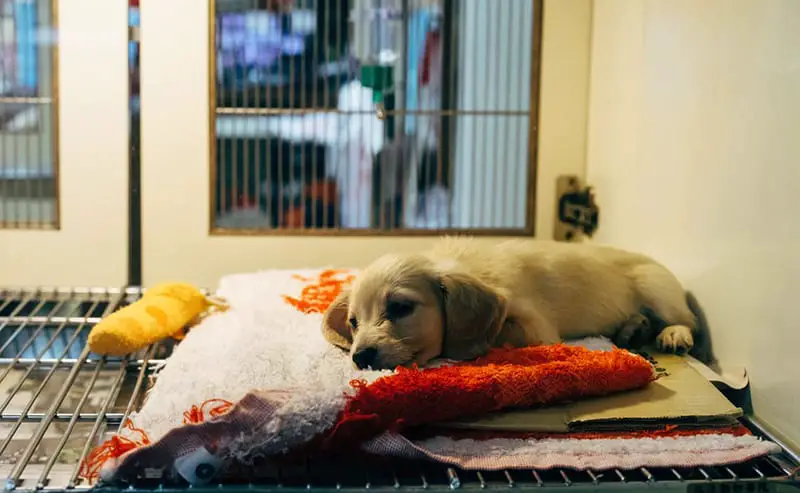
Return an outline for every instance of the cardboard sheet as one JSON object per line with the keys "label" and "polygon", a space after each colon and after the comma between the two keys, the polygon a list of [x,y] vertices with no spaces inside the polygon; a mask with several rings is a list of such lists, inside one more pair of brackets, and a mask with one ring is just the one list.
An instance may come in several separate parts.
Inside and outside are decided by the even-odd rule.
{"label": "cardboard sheet", "polygon": [[600,398],[586,400],[548,408],[502,412],[479,419],[450,422],[443,426],[483,430],[559,432],[634,428],[638,429],[669,424],[696,425],[705,427],[729,425],[742,415],[742,410],[729,402],[706,377],[702,375],[684,357],[659,353],[655,350],[649,350],[643,354],[654,363],[660,376],[657,380],[643,389]]}

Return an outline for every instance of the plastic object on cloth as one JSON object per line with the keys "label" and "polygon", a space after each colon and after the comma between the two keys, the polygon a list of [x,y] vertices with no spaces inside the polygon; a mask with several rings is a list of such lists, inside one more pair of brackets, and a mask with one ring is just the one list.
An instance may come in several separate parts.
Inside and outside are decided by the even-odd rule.
{"label": "plastic object on cloth", "polygon": [[223,310],[227,308],[223,302],[209,298],[193,285],[182,283],[166,283],[148,289],[140,300],[113,313],[94,326],[88,335],[88,345],[93,352],[103,355],[121,356],[139,350],[168,337],[182,338],[184,328],[203,315],[218,310]]}

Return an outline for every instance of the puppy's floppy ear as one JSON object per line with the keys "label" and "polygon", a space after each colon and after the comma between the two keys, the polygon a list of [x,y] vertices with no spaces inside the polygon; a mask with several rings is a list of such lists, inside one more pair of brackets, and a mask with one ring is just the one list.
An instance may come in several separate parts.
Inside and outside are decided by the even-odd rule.
{"label": "puppy's floppy ear", "polygon": [[323,335],[326,340],[333,345],[345,350],[349,351],[352,344],[352,335],[347,323],[347,319],[348,315],[350,290],[345,288],[328,308],[324,315],[322,325]]}
{"label": "puppy's floppy ear", "polygon": [[442,356],[446,358],[461,360],[471,359],[484,354],[491,346],[505,322],[507,311],[507,301],[500,293],[475,277],[462,272],[442,273],[440,278],[443,290],[445,325],[444,344]]}

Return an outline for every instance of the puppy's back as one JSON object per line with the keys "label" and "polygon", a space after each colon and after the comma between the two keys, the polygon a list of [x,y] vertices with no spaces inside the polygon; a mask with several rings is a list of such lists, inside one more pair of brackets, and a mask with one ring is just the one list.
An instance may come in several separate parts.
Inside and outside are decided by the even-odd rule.
{"label": "puppy's back", "polygon": [[637,266],[654,263],[649,257],[610,247],[578,243],[566,243],[544,240],[511,240],[492,245],[460,238],[443,240],[432,252],[439,262],[451,262],[512,296],[511,310],[535,310],[540,320],[556,328],[562,338],[580,337],[586,335],[608,335],[639,309],[635,287],[629,275]]}
{"label": "puppy's back", "polygon": [[515,272],[528,271],[529,276],[568,276],[598,274],[597,270],[611,270],[618,274],[638,265],[656,263],[652,259],[644,255],[606,246],[583,243],[569,243],[546,240],[509,240],[494,244],[488,244],[476,241],[471,237],[444,237],[429,251],[429,258],[441,266],[466,269],[472,274],[488,282],[497,279],[501,285],[506,285],[502,280]]}
{"label": "puppy's back", "polygon": [[436,243],[429,253],[429,258],[442,270],[459,270],[464,271],[495,287],[506,287],[507,281],[512,275],[514,270],[518,270],[522,267],[519,256],[502,248],[500,244],[491,244],[475,241],[470,237],[445,237]]}

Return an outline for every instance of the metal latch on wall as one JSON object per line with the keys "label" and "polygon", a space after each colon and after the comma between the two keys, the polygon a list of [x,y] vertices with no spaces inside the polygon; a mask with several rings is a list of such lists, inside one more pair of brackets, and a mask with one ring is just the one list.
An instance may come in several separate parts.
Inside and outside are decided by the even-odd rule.
{"label": "metal latch on wall", "polygon": [[584,185],[579,177],[572,175],[559,176],[557,183],[557,191],[556,218],[554,230],[554,240],[574,242],[582,240],[584,236],[590,237],[596,232],[599,222],[599,208],[595,201],[595,196],[592,187]]}

